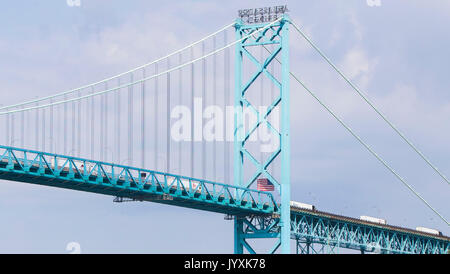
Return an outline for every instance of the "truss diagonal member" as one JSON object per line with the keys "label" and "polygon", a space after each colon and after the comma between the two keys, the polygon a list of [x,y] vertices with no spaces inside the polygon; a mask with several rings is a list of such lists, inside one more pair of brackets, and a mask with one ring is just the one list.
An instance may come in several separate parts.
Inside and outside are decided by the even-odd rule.
{"label": "truss diagonal member", "polygon": [[[242,149],[242,153],[250,159],[257,169],[257,170],[247,183],[244,185],[248,188],[251,187],[251,186],[261,174],[264,174],[272,183],[276,183],[279,188],[280,183],[266,170],[267,166],[265,165],[261,165],[261,163],[254,158],[246,149]],[[275,159],[281,151],[279,148],[276,153],[274,153],[273,157],[269,160],[273,161],[274,157]]]}
{"label": "truss diagonal member", "polygon": [[271,52],[269,57],[265,60],[263,64],[260,63],[246,48],[247,47],[242,47],[243,52],[244,52],[249,59],[258,67],[258,72],[257,70],[247,83],[242,90],[242,95],[246,94],[245,93],[254,81],[263,73],[276,84],[279,89],[281,87],[281,83],[267,70],[267,66],[273,61],[281,50],[281,46],[278,46],[276,50],[273,52]]}
{"label": "truss diagonal member", "polygon": [[266,110],[262,116],[261,117],[260,113],[247,99],[243,98],[241,100],[242,103],[245,103],[245,106],[253,111],[257,118],[257,122],[253,125],[252,129],[248,132],[243,140],[243,144],[249,139],[251,135],[262,123],[266,123],[268,128],[272,131],[278,134],[279,133],[272,125],[267,119],[267,118],[273,110],[281,101],[281,96],[279,96]]}
{"label": "truss diagonal member", "polygon": [[255,250],[249,245],[245,239],[240,240],[242,241],[242,243],[248,251],[250,254],[256,254]]}
{"label": "truss diagonal member", "polygon": [[278,238],[276,243],[273,247],[269,252],[269,254],[274,254],[278,249],[281,245],[281,240],[282,239]]}

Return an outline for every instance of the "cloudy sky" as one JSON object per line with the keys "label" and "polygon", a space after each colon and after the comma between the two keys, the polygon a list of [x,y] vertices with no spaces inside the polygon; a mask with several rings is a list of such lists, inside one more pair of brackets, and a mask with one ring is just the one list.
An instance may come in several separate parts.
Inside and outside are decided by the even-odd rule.
{"label": "cloudy sky", "polygon": [[[6,105],[84,85],[141,65],[180,48],[234,21],[238,9],[281,4],[287,4],[294,21],[304,29],[321,48],[439,168],[445,174],[450,175],[450,100],[448,72],[450,68],[450,2],[443,0],[426,1],[414,0],[382,1],[380,6],[368,6],[365,0],[314,1],[228,1],[225,7],[222,1],[129,1],[81,0],[81,5],[72,7],[64,0],[38,1],[20,1],[3,2],[0,14],[0,72],[2,104]],[[224,220],[222,215],[149,203],[112,204],[112,197],[11,182],[0,181],[0,216],[3,221],[0,230],[0,253],[67,253],[66,247],[69,242],[78,242],[83,253],[210,253],[231,253],[233,249],[233,223]],[[392,224],[409,227],[424,226],[438,229],[448,236],[450,229],[414,196],[301,88],[291,82],[292,130],[292,199],[313,204],[322,210],[355,217],[362,215],[382,217]],[[449,186],[426,165],[330,68],[293,30],[291,36],[291,69],[381,155],[445,217],[450,219]]]}

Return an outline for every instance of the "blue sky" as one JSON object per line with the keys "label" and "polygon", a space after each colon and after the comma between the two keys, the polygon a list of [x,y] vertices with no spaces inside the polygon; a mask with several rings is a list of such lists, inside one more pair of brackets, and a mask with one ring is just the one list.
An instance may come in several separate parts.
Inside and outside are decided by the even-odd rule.
{"label": "blue sky", "polygon": [[[0,72],[2,104],[6,105],[80,86],[132,68],[171,52],[233,21],[238,9],[255,7],[254,1],[218,1],[127,1],[81,0],[81,7],[69,7],[65,0],[27,1],[3,2],[0,14]],[[450,175],[450,100],[448,72],[450,68],[450,5],[449,1],[381,0],[380,7],[370,7],[363,1],[284,1],[289,7],[291,16],[336,63],[347,74],[354,80],[395,124],[446,174]],[[66,253],[67,242],[79,242],[83,253],[231,253],[233,249],[233,225],[221,215],[149,203],[112,203],[112,197],[11,182],[0,181],[0,216],[4,223],[0,228],[0,253]],[[320,209],[354,217],[364,215],[384,217],[391,224],[409,227],[424,226],[438,229],[450,235],[450,228],[436,217],[342,128],[300,87],[291,82],[292,130],[292,199],[314,204]],[[297,74],[384,157],[433,205],[448,219],[450,215],[448,186],[384,124],[364,102],[292,31],[291,36],[291,70]],[[257,6],[277,5],[279,1],[258,1]]]}

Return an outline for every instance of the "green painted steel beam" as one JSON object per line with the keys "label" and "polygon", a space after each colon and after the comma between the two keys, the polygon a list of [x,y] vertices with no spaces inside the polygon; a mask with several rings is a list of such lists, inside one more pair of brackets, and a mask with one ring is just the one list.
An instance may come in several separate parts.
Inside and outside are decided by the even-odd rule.
{"label": "green painted steel beam", "polygon": [[128,198],[145,201],[149,201],[174,205],[233,215],[260,215],[271,214],[279,209],[273,197],[270,193],[203,180],[161,172],[131,167],[67,156],[4,146],[0,146],[0,179],[43,185]]}

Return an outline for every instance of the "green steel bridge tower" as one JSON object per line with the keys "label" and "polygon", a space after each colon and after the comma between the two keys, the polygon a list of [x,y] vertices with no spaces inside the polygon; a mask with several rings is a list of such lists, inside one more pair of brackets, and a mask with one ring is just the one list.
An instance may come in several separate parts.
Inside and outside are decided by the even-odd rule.
{"label": "green steel bridge tower", "polygon": [[[269,252],[272,253],[281,247],[281,253],[290,253],[290,133],[289,82],[290,78],[289,59],[289,17],[284,13],[282,19],[268,28],[253,35],[246,39],[240,40],[244,37],[249,35],[266,26],[266,24],[244,24],[240,18],[235,24],[236,40],[241,41],[236,45],[235,62],[235,113],[234,146],[234,182],[236,186],[248,188],[261,176],[268,179],[272,184],[276,185],[281,197],[280,212],[271,216],[235,217],[235,253],[243,253],[244,246],[249,252],[255,252],[245,239],[252,238],[275,238],[276,242]],[[246,149],[246,143],[264,123],[279,140],[279,146],[268,158],[260,161]],[[253,84],[262,77],[269,79],[279,92],[263,113],[256,106],[256,102],[252,102],[247,94]],[[263,60],[259,60],[250,52],[249,48],[265,47],[271,45],[275,49]],[[268,117],[275,108],[281,108],[281,128],[277,129],[268,122]],[[277,157],[281,158],[281,177],[278,181],[270,172],[268,167]],[[244,58],[249,59],[257,69],[249,79],[243,79],[243,66]],[[244,107],[251,110],[258,118],[256,123],[248,125],[248,132],[244,126],[244,120],[243,111]],[[281,57],[281,75],[278,79],[268,71],[269,66],[277,57]],[[256,168],[256,172],[250,175],[250,180],[244,182],[244,161],[250,161]]]}

